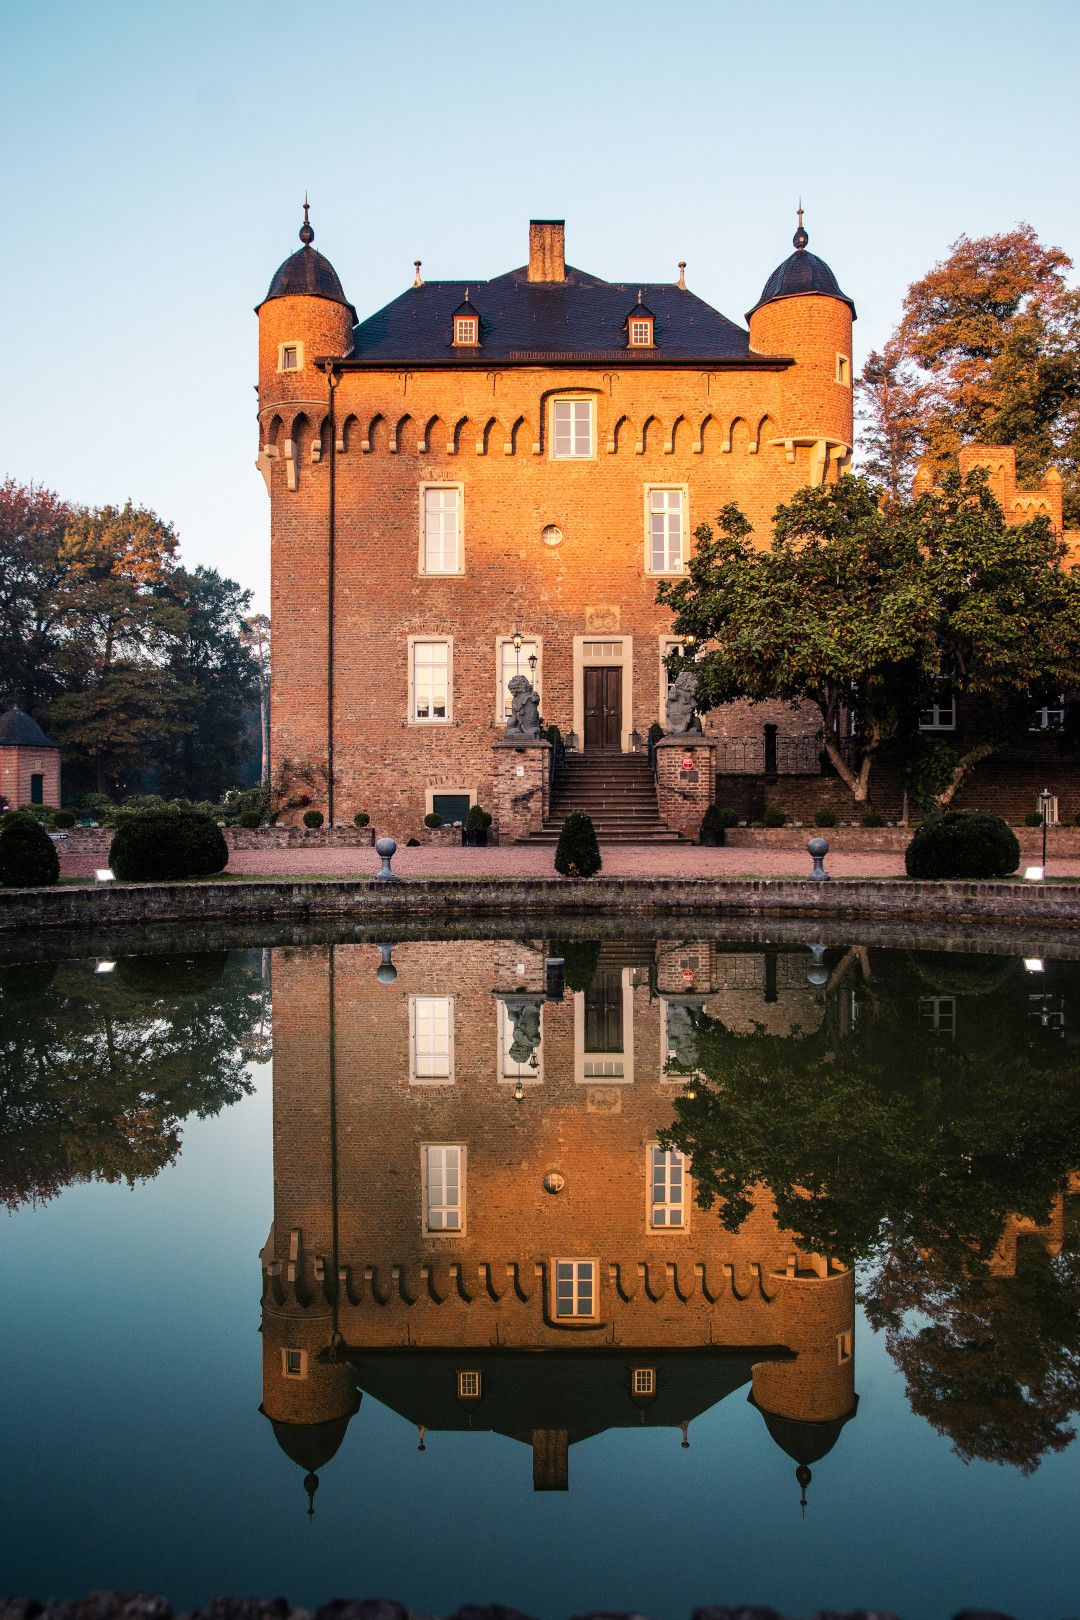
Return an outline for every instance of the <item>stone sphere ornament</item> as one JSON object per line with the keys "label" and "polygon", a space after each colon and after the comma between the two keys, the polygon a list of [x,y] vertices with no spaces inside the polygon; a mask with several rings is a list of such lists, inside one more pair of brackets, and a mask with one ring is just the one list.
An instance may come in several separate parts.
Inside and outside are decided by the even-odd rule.
{"label": "stone sphere ornament", "polygon": [[819,835],[813,837],[808,841],[807,849],[812,858],[813,864],[812,870],[808,877],[807,881],[830,881],[830,875],[825,871],[823,863],[824,857],[828,854],[830,846],[827,839]]}
{"label": "stone sphere ornament", "polygon": [[397,874],[392,870],[391,859],[397,849],[396,840],[392,837],[383,835],[376,840],[375,849],[380,858],[381,863],[380,868],[375,875],[376,881],[397,881]]}

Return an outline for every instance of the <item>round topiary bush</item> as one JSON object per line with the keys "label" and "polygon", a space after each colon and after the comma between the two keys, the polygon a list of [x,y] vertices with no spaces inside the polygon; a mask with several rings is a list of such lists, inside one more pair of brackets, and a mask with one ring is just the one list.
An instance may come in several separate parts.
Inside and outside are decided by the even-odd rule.
{"label": "round topiary bush", "polygon": [[237,818],[240,828],[253,829],[260,827],[262,823],[262,818],[259,812],[255,810],[244,810]]}
{"label": "round topiary bush", "polygon": [[59,875],[59,861],[55,847],[42,825],[33,817],[16,812],[5,816],[0,823],[0,885],[11,887],[35,887],[56,885]]}
{"label": "round topiary bush", "polygon": [[563,976],[565,987],[572,992],[585,992],[590,988],[599,965],[600,939],[553,941],[551,945],[551,956],[563,959]]}
{"label": "round topiary bush", "polygon": [[1031,828],[1037,828],[1041,826],[1043,818],[1039,811],[1030,811],[1024,817],[1024,826]]}
{"label": "round topiary bush", "polygon": [[57,830],[68,830],[74,828],[76,821],[75,813],[68,809],[56,809],[53,816],[53,827]]}
{"label": "round topiary bush", "polygon": [[220,828],[212,817],[193,811],[178,811],[166,809],[138,812],[125,816],[118,827],[110,848],[109,863],[117,878],[127,881],[170,881],[211,875],[224,869],[228,862],[228,849]]}
{"label": "round topiary bush", "polygon": [[724,842],[724,831],[728,823],[723,820],[724,811],[719,810],[715,802],[711,802],[707,807],[702,819],[699,830],[699,844],[706,846],[721,846]]}
{"label": "round topiary bush", "polygon": [[766,828],[780,828],[786,824],[786,813],[778,807],[770,806],[765,809],[763,821]]}
{"label": "round topiary bush", "polygon": [[354,817],[354,826],[358,828],[363,828],[369,825],[371,817],[366,811],[358,811]]}
{"label": "round topiary bush", "polygon": [[883,815],[875,809],[871,808],[865,811],[861,818],[861,826],[869,828],[877,828],[882,827],[886,824]]}
{"label": "round topiary bush", "polygon": [[949,811],[926,818],[917,829],[905,853],[905,866],[909,877],[921,879],[987,879],[1007,876],[1017,869],[1020,859],[1020,848],[1013,830],[999,817],[985,811]]}
{"label": "round topiary bush", "polygon": [[303,815],[303,823],[306,828],[314,830],[321,828],[324,822],[324,816],[322,812],[316,809],[307,809]]}
{"label": "round topiary bush", "polygon": [[829,808],[825,808],[817,811],[814,817],[814,825],[823,828],[834,828],[837,824],[837,817],[836,812]]}
{"label": "round topiary bush", "polygon": [[567,816],[560,834],[555,856],[555,869],[563,875],[570,877],[590,877],[601,869],[602,863],[592,818],[581,811],[573,811]]}
{"label": "round topiary bush", "polygon": [[441,815],[435,812],[428,812],[424,818],[424,826],[430,829],[437,829],[443,825],[443,820]]}

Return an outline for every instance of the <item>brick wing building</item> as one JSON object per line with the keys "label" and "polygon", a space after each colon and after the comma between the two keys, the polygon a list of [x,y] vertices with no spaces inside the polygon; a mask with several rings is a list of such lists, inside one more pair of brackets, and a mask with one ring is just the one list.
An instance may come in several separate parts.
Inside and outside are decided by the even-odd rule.
{"label": "brick wing building", "polygon": [[[413,286],[360,322],[331,263],[315,250],[306,208],[300,249],[281,265],[259,310],[259,464],[271,497],[273,649],[272,756],[286,783],[301,784],[334,822],[366,809],[380,829],[407,836],[433,810],[456,820],[475,802],[495,812],[497,838],[535,835],[550,807],[550,749],[501,747],[514,675],[527,675],[540,695],[544,722],[574,736],[581,762],[602,759],[607,806],[635,795],[649,726],[664,718],[671,616],[655,604],[657,580],[682,573],[696,527],[734,500],[764,535],[775,507],[800,486],[835,479],[852,454],[852,304],[799,225],[792,254],[770,275],[744,326],[729,321],[678,280],[667,285],[606,281],[565,264],[562,221],[532,221],[527,265],[487,281],[424,282],[418,265]],[[684,770],[692,788],[660,780],[660,811],[668,824],[695,831],[717,768],[717,741],[729,741],[756,770],[817,769],[816,723],[781,705],[733,705],[705,723],[712,745],[668,761],[668,777]]]}

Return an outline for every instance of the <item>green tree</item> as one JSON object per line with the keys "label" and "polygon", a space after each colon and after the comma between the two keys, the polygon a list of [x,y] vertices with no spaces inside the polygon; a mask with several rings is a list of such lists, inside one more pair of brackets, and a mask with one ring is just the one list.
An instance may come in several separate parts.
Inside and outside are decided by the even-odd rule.
{"label": "green tree", "polygon": [[908,289],[899,326],[883,351],[869,355],[859,386],[865,467],[897,498],[908,488],[916,462],[926,456],[940,471],[955,465],[958,448],[964,443],[1013,444],[1021,481],[1037,483],[1052,463],[1062,472],[1066,524],[1080,522],[1080,293],[1066,282],[1072,260],[1059,248],[1042,244],[1030,225],[973,240],[961,235],[946,258]]}
{"label": "green tree", "polygon": [[1044,517],[1010,527],[979,472],[962,482],[955,473],[917,501],[882,502],[867,481],[848,477],[829,487],[801,490],[775,513],[772,542],[767,551],[752,546],[750,525],[734,505],[721,511],[716,534],[707,523],[697,530],[698,545],[682,580],[660,583],[657,599],[672,608],[676,633],[695,636],[699,707],[705,710],[737,698],[815,704],[821,716],[823,749],[858,803],[867,799],[873,763],[886,748],[902,761],[921,747],[917,718],[941,687],[979,699],[987,719],[963,754],[951,760],[941,794],[947,803],[967,768],[994,749],[1008,730],[1008,703],[1023,704],[1042,681],[1065,690],[1080,680],[1080,581],[1062,569],[1064,552]]}
{"label": "green tree", "polygon": [[268,785],[270,780],[270,742],[269,731],[270,709],[270,674],[271,628],[269,616],[263,614],[256,614],[244,621],[241,636],[244,643],[254,658],[258,671],[258,681],[261,757],[259,782]]}
{"label": "green tree", "polygon": [[68,761],[91,778],[98,792],[119,787],[130,773],[152,765],[156,752],[192,731],[195,696],[191,685],[177,678],[172,662],[186,635],[186,614],[175,580],[177,540],[173,529],[150,511],[128,505],[122,508],[79,509],[71,519],[59,554],[64,576],[58,592],[63,643],[61,663],[66,689],[49,707],[48,722]]}
{"label": "green tree", "polygon": [[165,740],[158,754],[161,790],[167,795],[216,800],[241,781],[252,747],[250,724],[252,707],[258,697],[261,677],[256,655],[247,638],[245,615],[252,593],[212,569],[198,567],[190,572],[177,568],[170,583],[183,610],[186,623],[174,642],[170,660],[171,674],[178,690],[190,693],[190,728]]}
{"label": "green tree", "polygon": [[60,554],[71,509],[54,493],[39,486],[19,485],[12,478],[0,483],[0,712],[16,704],[37,718],[62,687],[57,665],[61,615],[58,591],[65,571]]}

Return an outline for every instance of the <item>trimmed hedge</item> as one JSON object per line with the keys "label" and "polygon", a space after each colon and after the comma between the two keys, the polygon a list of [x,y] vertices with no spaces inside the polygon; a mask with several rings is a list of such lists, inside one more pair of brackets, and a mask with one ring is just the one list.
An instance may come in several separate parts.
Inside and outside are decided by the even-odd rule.
{"label": "trimmed hedge", "polygon": [[112,841],[108,863],[118,878],[125,881],[171,881],[212,875],[227,867],[229,853],[222,831],[214,819],[199,812],[166,809],[135,812],[124,817]]}
{"label": "trimmed hedge", "polygon": [[11,887],[34,887],[55,885],[59,877],[59,861],[55,846],[40,822],[31,816],[16,812],[4,816],[0,822],[0,885]]}
{"label": "trimmed hedge", "polygon": [[573,811],[567,816],[560,834],[554,861],[555,868],[560,874],[570,877],[591,877],[601,870],[602,862],[592,818],[580,811]]}
{"label": "trimmed hedge", "polygon": [[1014,832],[1001,818],[986,811],[949,811],[926,818],[917,829],[905,853],[905,867],[909,877],[921,879],[975,880],[1005,877],[1016,871],[1020,860],[1020,848]]}

